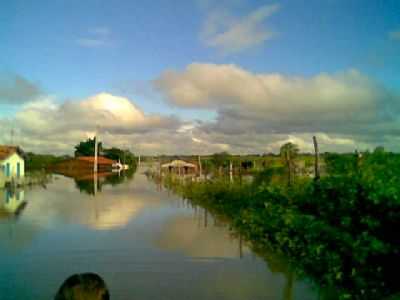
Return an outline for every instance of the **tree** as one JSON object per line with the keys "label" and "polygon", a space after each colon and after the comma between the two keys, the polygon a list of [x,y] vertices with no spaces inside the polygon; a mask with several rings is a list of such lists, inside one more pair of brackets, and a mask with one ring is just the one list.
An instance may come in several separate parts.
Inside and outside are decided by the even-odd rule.
{"label": "tree", "polygon": [[222,168],[228,166],[231,156],[229,153],[224,151],[225,152],[216,153],[212,155],[212,163],[213,163],[215,167],[219,169],[219,174],[222,175]]}
{"label": "tree", "polygon": [[357,163],[358,157],[352,153],[341,154],[335,153],[325,153],[324,158],[326,165],[326,169],[329,175],[333,176],[335,175],[339,175],[354,176],[357,171]]}
{"label": "tree", "polygon": [[221,152],[219,153],[214,153],[212,156],[212,161],[213,163],[216,167],[225,166],[227,165],[231,157],[231,155],[227,152]]}
{"label": "tree", "polygon": [[288,185],[291,185],[293,181],[294,173],[294,168],[295,166],[294,161],[297,156],[299,152],[299,150],[298,146],[290,142],[281,146],[280,151],[280,155],[284,162],[286,166],[288,175]]}
{"label": "tree", "polygon": [[[95,148],[95,139],[90,139],[90,138],[85,141],[81,141],[78,145],[75,146],[75,153],[74,151],[75,157],[84,156],[94,156]],[[98,142],[98,152],[99,154],[102,150],[102,143],[100,142]]]}
{"label": "tree", "polygon": [[386,152],[384,147],[382,146],[378,146],[375,148],[373,153],[375,154],[379,154],[381,155],[386,153],[384,152]]}
{"label": "tree", "polygon": [[115,147],[111,147],[113,148],[106,149],[105,148],[103,152],[105,157],[117,161],[119,161],[124,164],[132,165],[136,163],[136,159],[133,153],[132,153],[128,150],[123,150]]}

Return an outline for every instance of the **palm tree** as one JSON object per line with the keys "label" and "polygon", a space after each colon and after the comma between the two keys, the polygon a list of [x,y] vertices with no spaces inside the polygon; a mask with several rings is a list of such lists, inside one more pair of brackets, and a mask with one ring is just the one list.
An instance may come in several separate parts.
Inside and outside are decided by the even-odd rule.
{"label": "palm tree", "polygon": [[294,168],[294,160],[298,154],[299,153],[299,149],[297,145],[290,142],[287,143],[281,146],[280,150],[280,154],[287,168],[288,176],[288,185],[291,185],[293,180]]}

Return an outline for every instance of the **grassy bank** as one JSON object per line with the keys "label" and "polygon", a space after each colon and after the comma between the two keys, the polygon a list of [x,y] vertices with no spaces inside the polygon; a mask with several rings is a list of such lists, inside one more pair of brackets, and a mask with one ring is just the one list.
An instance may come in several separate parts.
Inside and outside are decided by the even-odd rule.
{"label": "grassy bank", "polygon": [[361,159],[357,157],[346,157],[344,161],[333,158],[329,166],[330,174],[316,182],[308,179],[298,179],[290,186],[285,186],[282,174],[277,174],[271,169],[261,172],[255,179],[253,184],[241,185],[231,184],[223,179],[210,182],[188,182],[184,184],[170,180],[166,184],[184,197],[217,213],[230,217],[233,226],[259,247],[271,247],[287,256],[297,268],[298,273],[302,273],[314,279],[319,285],[335,287],[337,294],[333,299],[382,299],[399,292],[397,281],[395,276],[399,262],[399,238],[396,231],[400,222],[400,160],[397,155],[382,153],[367,154]]}

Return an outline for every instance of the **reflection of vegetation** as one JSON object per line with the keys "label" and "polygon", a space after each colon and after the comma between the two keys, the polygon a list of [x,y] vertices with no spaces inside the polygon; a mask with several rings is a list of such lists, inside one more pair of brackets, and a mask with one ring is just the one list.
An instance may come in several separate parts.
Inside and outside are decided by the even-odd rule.
{"label": "reflection of vegetation", "polygon": [[127,180],[131,180],[132,179],[134,175],[136,170],[135,168],[132,168],[121,172],[114,175],[105,177],[104,180],[103,184],[109,184],[113,186],[115,186],[122,183]]}
{"label": "reflection of vegetation", "polygon": [[97,182],[96,184],[96,179],[88,180],[87,179],[83,180],[74,179],[76,187],[78,188],[80,192],[83,192],[90,195],[95,195],[96,192],[101,192],[102,186],[103,185],[99,184],[99,180],[97,178]]}
{"label": "reflection of vegetation", "polygon": [[126,181],[132,179],[135,173],[136,168],[132,167],[133,168],[117,173],[113,173],[101,174],[100,172],[96,178],[92,173],[88,175],[89,178],[82,179],[74,178],[76,186],[80,191],[86,193],[90,195],[94,195],[98,192],[102,191],[103,186],[108,185],[115,186],[121,184]]}
{"label": "reflection of vegetation", "polygon": [[55,296],[55,300],[106,300],[110,299],[109,292],[106,285],[104,281],[101,277],[96,274],[90,273],[83,274],[77,274],[70,277],[64,282]]}
{"label": "reflection of vegetation", "polygon": [[223,181],[206,182],[181,184],[172,182],[166,183],[186,198],[211,210],[227,216],[232,220],[232,224],[245,235],[245,237],[262,248],[273,247],[290,258],[296,267],[298,274],[308,274],[323,286],[334,286],[339,299],[379,299],[399,291],[397,280],[393,275],[399,262],[398,234],[395,228],[399,228],[400,214],[400,156],[379,150],[362,155],[326,155],[326,162],[329,175],[316,182],[310,179],[298,179],[289,188],[279,180],[281,169],[267,170],[250,185],[230,185]]}

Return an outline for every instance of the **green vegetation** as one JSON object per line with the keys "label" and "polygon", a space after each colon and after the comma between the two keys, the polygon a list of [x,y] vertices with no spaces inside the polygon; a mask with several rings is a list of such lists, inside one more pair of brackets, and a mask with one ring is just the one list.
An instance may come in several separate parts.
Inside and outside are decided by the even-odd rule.
{"label": "green vegetation", "polygon": [[288,178],[288,185],[291,185],[294,179],[295,159],[297,156],[299,152],[299,150],[298,146],[294,144],[289,142],[280,147],[280,154],[285,164],[287,170]]}
{"label": "green vegetation", "polygon": [[128,150],[122,150],[118,148],[112,147],[113,148],[105,149],[103,151],[103,156],[116,161],[119,161],[124,164],[131,165],[135,165],[136,163],[136,158],[133,153],[132,153]]}
{"label": "green vegetation", "polygon": [[35,154],[31,152],[29,152],[24,154],[25,160],[26,171],[28,172],[39,171],[47,169],[47,167],[53,164],[55,164],[69,158],[68,156],[57,156],[53,155]]}
{"label": "green vegetation", "polygon": [[380,148],[371,153],[338,155],[339,154],[326,154],[325,161],[328,174],[317,181],[304,177],[293,178],[290,185],[285,184],[287,171],[283,165],[266,168],[258,174],[252,184],[235,185],[222,178],[215,181],[178,183],[171,179],[165,183],[184,197],[216,213],[225,215],[231,219],[233,226],[258,247],[272,248],[290,258],[298,273],[313,278],[321,287],[333,287],[337,294],[337,299],[383,299],[399,292],[396,273],[400,260],[398,230],[400,223],[400,155],[385,152]]}
{"label": "green vegetation", "polygon": [[103,187],[107,185],[116,186],[124,182],[133,178],[136,171],[136,167],[133,167],[127,170],[123,171],[119,173],[100,173],[96,180],[92,173],[88,178],[81,179],[83,178],[74,178],[75,185],[81,193],[85,193],[90,195],[94,195],[98,192],[101,192]]}
{"label": "green vegetation", "polygon": [[[81,141],[80,143],[75,146],[75,151],[74,153],[75,157],[84,156],[94,156],[95,154],[95,139],[90,139],[90,138],[85,141]],[[100,142],[97,143],[98,147],[98,153],[101,153],[102,149],[102,143]]]}
{"label": "green vegetation", "polygon": [[[98,151],[99,155],[103,156],[116,161],[120,161],[121,163],[131,165],[131,166],[136,164],[136,159],[133,153],[128,150],[123,150],[115,147],[109,148],[103,148],[102,142],[98,142]],[[95,148],[95,140],[90,138],[85,141],[81,141],[80,143],[75,146],[75,157],[84,156],[94,156]]]}

